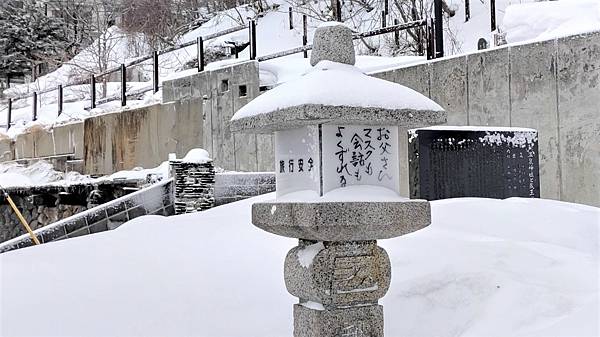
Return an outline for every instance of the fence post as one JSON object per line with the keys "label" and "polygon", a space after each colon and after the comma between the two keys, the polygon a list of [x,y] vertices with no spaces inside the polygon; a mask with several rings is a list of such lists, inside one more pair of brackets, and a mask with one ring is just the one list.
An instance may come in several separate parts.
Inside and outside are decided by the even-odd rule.
{"label": "fence post", "polygon": [[62,84],[59,84],[57,89],[58,93],[57,101],[58,109],[58,116],[60,116],[62,114],[63,110],[63,88]]}
{"label": "fence post", "polygon": [[91,108],[92,109],[96,108],[96,82],[95,75],[93,74],[91,74],[90,81],[91,88],[90,90]]}
{"label": "fence post", "polygon": [[386,17],[389,13],[389,0],[384,0],[384,10]]}
{"label": "fence post", "polygon": [[342,15],[341,8],[341,4],[340,0],[337,0],[336,3],[336,14],[337,18],[336,18],[338,22],[342,22]]}
{"label": "fence post", "polygon": [[430,60],[435,58],[435,54],[434,37],[433,39],[434,33],[434,24],[433,19],[429,18],[426,31],[427,37],[427,59]]}
{"label": "fence post", "polygon": [[435,58],[443,57],[444,55],[443,27],[442,0],[434,0],[435,27],[434,31],[435,35]]}
{"label": "fence post", "polygon": [[387,25],[386,20],[386,13],[387,12],[383,11],[381,13],[381,19],[382,21],[381,26],[382,28],[386,28]]}
{"label": "fence post", "polygon": [[7,130],[10,128],[12,116],[12,98],[9,98],[8,101],[8,105],[7,122]]}
{"label": "fence post", "polygon": [[465,22],[469,22],[468,21],[470,18],[470,0],[465,0]]}
{"label": "fence post", "polygon": [[491,21],[491,31],[495,31],[496,29],[496,15],[495,4],[495,0],[490,0]]}
{"label": "fence post", "polygon": [[288,8],[289,18],[289,29],[292,30],[293,30],[293,16],[292,7],[290,7]]}
{"label": "fence post", "polygon": [[[395,43],[398,47],[399,45],[399,30],[395,30],[394,33],[394,37]],[[398,19],[394,19],[394,24],[395,26],[399,24],[399,20]],[[420,28],[419,26],[418,28]]]}
{"label": "fence post", "polygon": [[249,36],[250,44],[250,60],[255,60],[256,58],[256,24],[254,20],[250,20],[249,25],[249,30],[250,38]]}
{"label": "fence post", "polygon": [[154,51],[153,54],[153,91],[154,93],[158,92],[159,88],[159,72],[158,55],[158,51]]}
{"label": "fence post", "polygon": [[[307,15],[304,14],[303,17],[303,47],[306,47],[307,43],[307,38],[308,40],[307,33]],[[308,51],[304,49],[303,54],[304,58],[308,58]]]}
{"label": "fence post", "polygon": [[32,120],[35,121],[37,120],[37,92],[34,91],[33,94],[33,116]]}
{"label": "fence post", "polygon": [[197,48],[198,68],[198,72],[202,72],[204,69],[204,49],[203,38],[204,37],[200,36],[197,39]]}
{"label": "fence post", "polygon": [[121,64],[121,107],[126,106],[126,69],[125,64]]}

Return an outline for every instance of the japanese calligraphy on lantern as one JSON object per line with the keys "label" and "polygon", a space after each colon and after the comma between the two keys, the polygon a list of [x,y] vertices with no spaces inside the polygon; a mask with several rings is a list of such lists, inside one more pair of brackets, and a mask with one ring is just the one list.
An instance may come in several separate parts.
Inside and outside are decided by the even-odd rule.
{"label": "japanese calligraphy on lantern", "polygon": [[275,145],[276,143],[275,156],[276,162],[275,166],[277,197],[293,192],[305,190],[311,190],[315,192],[315,195],[319,195],[320,191],[319,146],[319,131],[317,126],[308,126],[302,128],[275,132]]}
{"label": "japanese calligraphy on lantern", "polygon": [[385,187],[399,192],[398,134],[398,128],[394,126],[359,126],[351,125],[344,126],[322,125],[322,134],[323,176],[323,193],[334,189],[354,185],[373,185]]}

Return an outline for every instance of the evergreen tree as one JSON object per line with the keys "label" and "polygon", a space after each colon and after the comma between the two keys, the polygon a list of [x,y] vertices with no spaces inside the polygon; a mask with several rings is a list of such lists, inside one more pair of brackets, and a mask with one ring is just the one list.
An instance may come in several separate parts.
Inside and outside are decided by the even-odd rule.
{"label": "evergreen tree", "polygon": [[59,18],[47,17],[41,9],[31,0],[19,2],[8,1],[0,3],[0,77],[5,77],[17,74],[24,74],[31,73],[32,69],[43,64],[50,68],[62,60],[67,43],[63,21]]}

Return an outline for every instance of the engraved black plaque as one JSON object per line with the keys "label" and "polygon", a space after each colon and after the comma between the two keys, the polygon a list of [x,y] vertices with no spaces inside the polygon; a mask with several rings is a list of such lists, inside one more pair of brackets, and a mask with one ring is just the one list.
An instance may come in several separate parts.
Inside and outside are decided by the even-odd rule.
{"label": "engraved black plaque", "polygon": [[458,197],[484,197],[488,198],[531,197],[539,198],[540,194],[537,131],[532,129],[504,128],[485,128],[480,130],[473,128],[444,128],[436,127],[409,131],[409,173],[410,197],[429,200],[434,200]]}

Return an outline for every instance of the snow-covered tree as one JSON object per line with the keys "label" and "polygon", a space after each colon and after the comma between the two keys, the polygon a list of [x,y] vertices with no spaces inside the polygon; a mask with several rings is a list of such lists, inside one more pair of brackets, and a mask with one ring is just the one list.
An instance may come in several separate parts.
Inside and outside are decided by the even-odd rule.
{"label": "snow-covered tree", "polygon": [[47,17],[41,9],[31,0],[19,2],[0,2],[0,77],[10,78],[10,76],[28,74],[33,73],[34,77],[39,71],[40,67],[45,66],[51,68],[63,60],[65,48],[67,44],[65,33],[64,22],[59,18]]}

